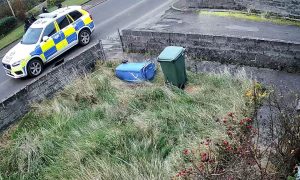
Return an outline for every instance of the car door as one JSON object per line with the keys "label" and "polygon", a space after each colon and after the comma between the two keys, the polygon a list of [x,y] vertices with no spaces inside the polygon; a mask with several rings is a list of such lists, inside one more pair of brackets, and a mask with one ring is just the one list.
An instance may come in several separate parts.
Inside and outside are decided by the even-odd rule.
{"label": "car door", "polygon": [[84,27],[85,24],[84,23],[80,18],[83,16],[81,12],[80,14],[80,12],[76,10],[71,12],[67,15],[73,20],[73,25],[75,29],[77,32],[83,27]]}
{"label": "car door", "polygon": [[[59,38],[59,34],[58,36],[57,31],[53,22],[46,27],[42,35],[42,37],[40,45],[42,51],[44,56],[43,57],[42,59],[46,61],[50,60],[57,52],[57,49],[55,43],[55,39]],[[49,38],[45,41],[43,41],[44,37],[48,37]]]}
{"label": "car door", "polygon": [[63,41],[62,50],[65,50],[70,48],[77,44],[78,38],[75,29],[72,24],[73,23],[72,19],[71,19],[66,15],[63,16],[57,19],[57,24],[60,30],[60,34],[62,37]]}

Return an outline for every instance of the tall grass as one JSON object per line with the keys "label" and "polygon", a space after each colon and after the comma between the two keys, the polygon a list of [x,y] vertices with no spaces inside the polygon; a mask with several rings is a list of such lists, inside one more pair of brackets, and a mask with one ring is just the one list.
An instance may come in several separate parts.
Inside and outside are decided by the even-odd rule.
{"label": "tall grass", "polygon": [[189,84],[185,91],[172,87],[165,87],[161,72],[159,72],[154,82],[137,85],[124,83],[114,77],[113,70],[108,64],[99,66],[97,71],[90,75],[86,75],[72,84],[54,98],[34,105],[32,109],[9,134],[8,138],[0,150],[0,175],[5,179],[125,179],[167,179],[174,175],[179,165],[179,159],[183,148],[192,146],[207,137],[214,139],[220,138],[225,130],[215,120],[230,111],[241,112],[245,109],[244,93],[250,85],[249,81],[234,79],[226,75],[221,76],[189,73]]}

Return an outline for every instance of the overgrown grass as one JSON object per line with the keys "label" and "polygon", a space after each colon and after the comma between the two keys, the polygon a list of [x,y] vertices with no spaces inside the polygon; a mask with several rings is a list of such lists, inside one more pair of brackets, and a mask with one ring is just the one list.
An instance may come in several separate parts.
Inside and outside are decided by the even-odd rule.
{"label": "overgrown grass", "polygon": [[[4,48],[5,47],[15,41],[21,39],[24,34],[24,25],[22,22],[18,27],[2,38],[0,40],[0,49]],[[67,0],[62,3],[65,6],[76,5],[80,5],[89,1],[91,0]],[[51,7],[50,6],[49,11],[52,11],[56,9],[56,7]]]}
{"label": "overgrown grass", "polygon": [[245,112],[246,107],[244,96],[245,91],[251,86],[249,82],[245,80],[234,79],[227,75],[221,76],[216,75],[198,74],[189,73],[189,84],[185,91],[172,87],[166,87],[160,71],[154,82],[142,84],[126,84],[115,78],[112,64],[99,65],[97,71],[78,80],[68,87],[54,98],[33,106],[32,111],[25,116],[16,127],[5,135],[5,139],[0,147],[0,173],[4,178],[19,179],[120,179],[168,179],[175,173],[180,161],[180,154],[184,148],[193,146],[209,136],[212,140],[222,138],[225,130],[216,120],[222,117],[229,111],[238,112]]}
{"label": "overgrown grass", "polygon": [[275,24],[284,25],[288,25],[299,26],[300,28],[300,21],[295,21],[282,18],[278,17],[269,17],[265,14],[256,14],[239,11],[210,11],[202,10],[198,13],[201,15],[207,15],[225,17],[231,17],[244,20],[259,22],[270,22]]}

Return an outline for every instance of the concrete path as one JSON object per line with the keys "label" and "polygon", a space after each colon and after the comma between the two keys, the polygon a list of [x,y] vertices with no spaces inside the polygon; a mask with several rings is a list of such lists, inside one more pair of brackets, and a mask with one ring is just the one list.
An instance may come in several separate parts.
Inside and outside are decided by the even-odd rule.
{"label": "concrete path", "polygon": [[275,24],[268,22],[258,22],[242,20],[234,18],[226,17],[221,17],[206,15],[200,15],[195,12],[184,12],[173,10],[169,10],[159,21],[143,26],[139,26],[138,29],[144,29],[162,31],[168,32],[191,33],[204,34],[233,36],[237,37],[260,38],[285,41],[300,42],[300,28],[296,26],[280,25]]}

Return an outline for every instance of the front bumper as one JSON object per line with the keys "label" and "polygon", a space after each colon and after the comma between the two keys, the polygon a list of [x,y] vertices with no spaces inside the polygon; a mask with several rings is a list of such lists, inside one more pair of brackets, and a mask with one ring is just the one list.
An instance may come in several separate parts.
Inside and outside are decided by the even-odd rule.
{"label": "front bumper", "polygon": [[7,76],[14,78],[17,78],[15,79],[20,78],[28,76],[27,75],[26,69],[21,67],[20,65],[15,67],[10,66],[12,65],[6,64],[3,63],[3,67]]}

